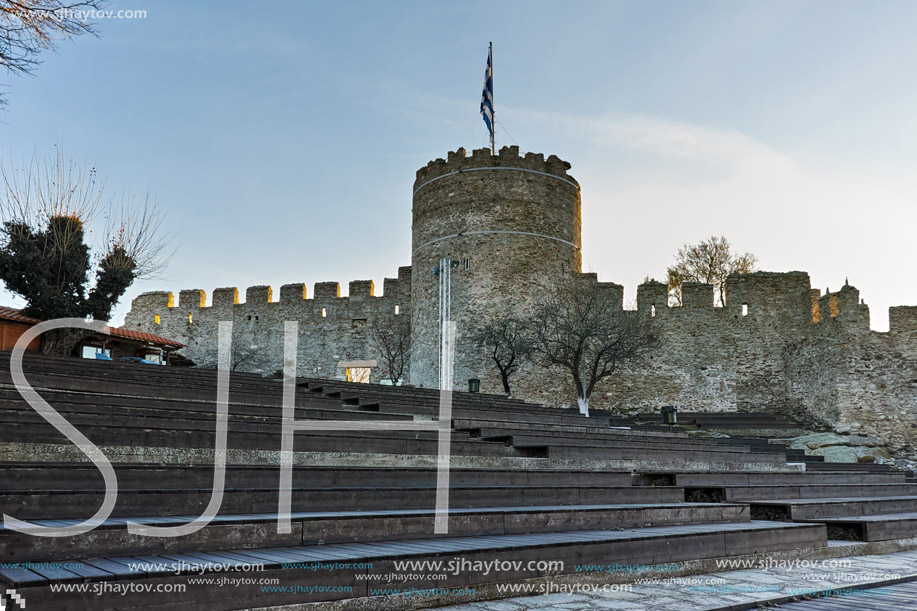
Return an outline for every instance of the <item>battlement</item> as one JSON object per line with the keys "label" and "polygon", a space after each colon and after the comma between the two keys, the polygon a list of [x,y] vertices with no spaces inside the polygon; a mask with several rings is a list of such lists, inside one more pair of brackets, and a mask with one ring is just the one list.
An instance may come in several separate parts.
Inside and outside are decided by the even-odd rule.
{"label": "battlement", "polygon": [[651,280],[642,284],[637,287],[637,306],[639,311],[650,312],[654,312],[658,309],[668,307],[668,289],[666,284],[653,280]]}
{"label": "battlement", "polygon": [[417,171],[414,189],[418,188],[426,182],[448,174],[479,168],[503,167],[524,169],[560,177],[578,184],[573,177],[567,174],[572,165],[553,154],[546,159],[542,153],[527,153],[523,156],[520,155],[518,146],[505,146],[499,150],[496,156],[492,155],[491,150],[486,148],[476,149],[469,156],[464,148],[460,148],[447,154],[447,159],[438,158]]}
{"label": "battlement", "polygon": [[[313,298],[309,299],[307,286],[303,283],[294,283],[281,285],[279,295],[279,302],[273,300],[274,293],[272,287],[267,285],[258,285],[245,288],[245,301],[240,303],[238,287],[228,287],[213,289],[212,302],[208,307],[206,291],[199,289],[180,290],[177,302],[173,292],[165,291],[147,292],[140,295],[132,301],[132,311],[167,311],[171,309],[178,309],[184,314],[213,307],[256,305],[272,303],[291,304],[316,301],[324,303],[334,300],[343,300],[352,299],[356,301],[372,298],[400,298],[409,300],[411,267],[401,267],[397,278],[385,278],[383,286],[383,295],[379,296],[375,295],[375,286],[373,280],[357,280],[349,283],[349,297],[341,297],[341,291],[339,282],[319,282],[314,285]],[[401,306],[407,308],[411,304],[407,301]]]}
{"label": "battlement", "polygon": [[710,284],[689,282],[685,282],[682,286],[682,305],[686,308],[709,308],[714,306],[714,286]]}
{"label": "battlement", "polygon": [[792,313],[799,316],[809,316],[812,308],[811,288],[808,273],[795,271],[785,273],[771,272],[758,272],[747,274],[732,274],[726,280],[726,308],[718,308],[715,299],[714,286],[710,284],[687,282],[682,285],[682,306],[669,306],[669,292],[666,284],[652,280],[637,286],[637,310],[654,313],[658,311],[716,309],[747,315],[750,310]]}
{"label": "battlement", "polygon": [[579,274],[580,280],[589,284],[594,284],[600,293],[607,300],[614,304],[615,309],[623,309],[623,305],[624,289],[623,285],[611,282],[600,282],[596,273],[592,272],[588,272]]}
{"label": "battlement", "polygon": [[917,306],[898,306],[889,308],[889,329],[890,333],[912,336],[917,340]]}
{"label": "battlement", "polygon": [[813,322],[820,322],[835,321],[848,324],[867,332],[869,328],[870,317],[868,307],[861,301],[859,292],[855,287],[845,284],[839,291],[835,292],[826,291],[825,295],[820,295],[819,289],[814,289],[811,294],[813,318]]}

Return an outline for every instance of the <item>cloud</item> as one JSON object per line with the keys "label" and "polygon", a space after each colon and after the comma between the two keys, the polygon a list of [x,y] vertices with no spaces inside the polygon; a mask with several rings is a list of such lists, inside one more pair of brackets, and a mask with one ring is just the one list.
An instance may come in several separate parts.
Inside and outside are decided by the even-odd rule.
{"label": "cloud", "polygon": [[[917,302],[917,286],[901,281],[911,276],[913,229],[917,224],[917,183],[908,177],[877,175],[862,168],[842,166],[827,151],[818,157],[775,148],[732,127],[702,125],[668,117],[620,112],[591,117],[513,109],[513,115],[541,128],[538,140],[522,135],[528,142],[558,137],[554,130],[575,134],[572,145],[578,149],[574,172],[583,187],[584,258],[606,279],[622,282],[630,291],[647,275],[662,277],[678,246],[714,235],[726,235],[740,251],[750,250],[759,256],[762,268],[773,271],[808,270],[814,287],[838,289],[848,276],[872,309],[872,327],[880,331],[887,328],[887,306]],[[584,155],[583,144],[592,149]]]}
{"label": "cloud", "polygon": [[647,153],[663,160],[700,164],[731,173],[766,170],[784,172],[792,169],[793,163],[786,155],[732,127],[703,125],[665,116],[618,111],[595,117],[534,111],[523,109],[512,109],[507,112],[528,125],[550,126],[571,134],[581,134],[593,146],[599,149]]}

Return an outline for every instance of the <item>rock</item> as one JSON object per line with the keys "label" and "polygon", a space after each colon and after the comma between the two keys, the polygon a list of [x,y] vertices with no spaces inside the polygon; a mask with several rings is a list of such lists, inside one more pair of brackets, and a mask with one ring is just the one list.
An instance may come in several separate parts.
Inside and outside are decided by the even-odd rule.
{"label": "rock", "polygon": [[784,441],[792,448],[805,450],[807,454],[822,456],[829,462],[851,463],[862,462],[874,462],[880,459],[889,459],[891,455],[882,443],[868,437],[860,435],[842,435],[834,433],[812,433]]}
{"label": "rock", "polygon": [[814,455],[824,456],[826,462],[849,463],[857,463],[858,455],[854,448],[847,446],[824,446],[807,453]]}
{"label": "rock", "polygon": [[812,450],[825,447],[838,446],[863,447],[880,447],[885,444],[861,435],[850,435],[846,436],[833,433],[812,433],[789,440],[790,446],[795,449],[810,449]]}

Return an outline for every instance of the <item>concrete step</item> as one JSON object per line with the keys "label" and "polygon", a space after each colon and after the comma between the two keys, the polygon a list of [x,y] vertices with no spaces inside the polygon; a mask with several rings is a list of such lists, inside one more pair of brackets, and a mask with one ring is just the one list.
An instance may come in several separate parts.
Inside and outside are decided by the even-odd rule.
{"label": "concrete step", "polygon": [[682,473],[672,474],[671,484],[687,487],[748,486],[817,484],[824,485],[849,484],[907,483],[902,473],[882,473],[840,472],[813,473],[739,473],[731,472],[709,473]]}
{"label": "concrete step", "polygon": [[[174,430],[201,431],[214,431],[216,426],[216,412],[189,417],[186,413],[173,410],[142,410],[135,408],[114,409],[101,407],[93,409],[81,406],[75,409],[55,404],[54,408],[78,428],[115,424],[126,429],[137,428],[168,428]],[[295,419],[328,420],[350,420],[388,422],[413,422],[412,418],[405,416],[370,414],[358,412],[304,409],[298,409]],[[282,420],[279,414],[275,417],[242,415],[233,413],[231,405],[228,420],[231,430],[238,432],[269,433],[279,433],[282,429]],[[27,406],[4,408],[0,405],[0,417],[5,423],[48,424],[39,414]],[[468,431],[461,431],[460,436],[470,440]]]}
{"label": "concrete step", "polygon": [[891,513],[904,513],[917,512],[917,496],[901,496],[903,497],[844,498],[793,499],[750,501],[753,519],[789,520],[809,520],[829,517],[871,515]]}
{"label": "concrete step", "polygon": [[[605,438],[601,436],[579,435],[568,434],[564,432],[557,432],[553,434],[548,433],[530,434],[510,434],[508,443],[515,447],[568,446],[590,448],[615,447],[650,449],[661,451],[707,451],[737,453],[749,453],[749,448],[741,446],[719,446],[715,444],[699,442],[686,442],[676,441],[670,442],[664,439],[654,438],[628,438],[624,436]],[[486,440],[493,437],[481,437]]]}
{"label": "concrete step", "polygon": [[864,541],[868,542],[904,539],[917,537],[917,511],[908,513],[897,513],[828,517],[813,519],[797,520],[801,522],[821,523],[826,525],[829,539]]}
{"label": "concrete step", "polygon": [[[449,490],[449,499],[451,507],[479,507],[509,505],[636,503],[671,503],[684,501],[684,489],[673,487],[567,487],[497,486],[463,487],[452,486]],[[328,511],[336,509],[416,509],[435,506],[436,487],[378,488],[292,488],[292,511]],[[19,519],[44,519],[89,518],[101,504],[104,496],[103,491],[64,490],[51,492],[29,490],[25,491],[8,491],[0,494],[0,510]],[[210,489],[130,489],[120,488],[112,516],[119,517],[153,514],[163,516],[203,513],[212,496]],[[278,510],[278,488],[226,489],[220,510],[223,514],[268,512]]]}
{"label": "concrete step", "polygon": [[[291,516],[292,533],[277,534],[277,513],[218,515],[208,526],[194,534],[175,538],[141,537],[129,534],[125,525],[127,518],[111,518],[91,532],[71,538],[37,538],[30,535],[0,529],[0,555],[7,563],[21,560],[50,561],[71,557],[75,549],[97,556],[216,550],[237,547],[291,546],[351,542],[383,541],[393,539],[433,539],[448,536],[433,534],[435,511],[431,508],[413,509],[310,512],[294,512]],[[749,522],[749,506],[740,504],[654,503],[650,504],[615,504],[504,506],[477,508],[450,508],[449,536],[488,536],[618,528],[640,528],[678,525]],[[163,527],[188,523],[197,516],[183,516],[147,518],[133,516],[132,521]],[[76,520],[33,521],[37,524],[62,526],[76,524]]]}
{"label": "concrete step", "polygon": [[[194,399],[185,397],[175,398],[169,397],[167,393],[157,396],[134,396],[123,393],[80,392],[58,389],[41,389],[41,395],[51,404],[56,407],[65,404],[118,408],[127,407],[177,410],[185,413],[188,417],[198,412],[209,414],[215,413],[216,387],[210,391],[210,396],[203,399]],[[233,413],[280,417],[281,413],[278,408],[282,406],[282,398],[271,394],[253,394],[230,391],[229,402],[234,405]],[[303,393],[296,396],[295,404],[297,408],[360,411],[352,406],[345,406],[338,400]],[[11,387],[0,386],[0,400],[25,403],[18,391]]]}
{"label": "concrete step", "polygon": [[[454,468],[448,473],[451,486],[627,486],[632,485],[633,478],[630,472],[591,471],[458,469]],[[297,467],[293,469],[293,487],[393,487],[435,486],[437,477],[437,469],[366,467]],[[82,490],[100,490],[105,488],[101,474],[93,465],[68,463],[0,463],[0,491],[29,489],[38,490],[63,490],[77,487]],[[213,466],[165,466],[114,464],[120,488],[148,489],[184,487],[209,488],[213,481]],[[225,487],[230,488],[252,488],[278,481],[279,469],[276,465],[264,466],[228,466]]]}
{"label": "concrete step", "polygon": [[[837,471],[885,472],[898,472],[896,468],[890,465],[875,463],[843,463],[821,462],[813,462],[806,465],[807,471],[812,472]],[[817,457],[808,457],[812,459]]]}
{"label": "concrete step", "polygon": [[[707,439],[695,440],[682,433],[664,433],[633,429],[625,429],[578,424],[574,425],[566,424],[562,426],[534,423],[526,423],[525,432],[534,434],[560,432],[567,435],[586,434],[598,438],[613,438],[643,440],[648,439],[658,439],[673,443],[712,443]],[[453,418],[453,428],[457,430],[468,430],[476,437],[498,437],[507,438],[520,431],[512,421],[495,419],[493,420]]]}
{"label": "concrete step", "polygon": [[[609,428],[609,420],[600,416],[586,418],[575,412],[570,413],[566,410],[554,409],[550,411],[518,411],[514,412],[502,411],[494,407],[486,406],[453,406],[453,418],[475,422],[499,422],[517,426],[522,423],[545,424],[561,426],[585,426],[604,430]],[[411,414],[428,417],[435,417],[438,413],[438,406],[424,406],[409,403],[405,401],[397,402],[389,400],[361,405],[361,409],[385,413]]]}
{"label": "concrete step", "polygon": [[[612,458],[645,461],[651,461],[657,464],[667,462],[676,468],[680,462],[708,463],[715,470],[717,464],[726,465],[751,464],[786,465],[783,455],[725,452],[714,450],[708,451],[680,451],[672,450],[658,451],[650,449],[642,449],[560,446],[549,445],[545,448],[544,457],[555,459],[562,458]],[[536,449],[537,445],[521,447],[517,449]],[[645,468],[654,468],[649,465]]]}
{"label": "concrete step", "polygon": [[[295,451],[330,452],[345,452],[430,455],[438,453],[438,442],[433,435],[418,432],[408,433],[385,431],[304,431],[295,433]],[[120,426],[84,426],[78,428],[97,445],[148,447],[193,448],[214,448],[215,433],[201,430],[176,430],[166,427],[128,427]],[[0,442],[13,442],[39,444],[70,444],[67,440],[50,425],[10,422],[0,428]],[[460,432],[451,443],[451,452],[455,455],[482,456],[529,456],[535,453],[506,446],[502,443],[470,439]],[[279,450],[281,446],[281,433],[238,432],[230,426],[227,439],[229,449]]]}
{"label": "concrete step", "polygon": [[722,492],[724,500],[733,501],[744,501],[774,499],[790,499],[886,497],[917,496],[917,485],[904,483],[862,483],[860,484],[801,484],[795,485],[781,484],[746,486],[734,486],[711,488]]}
{"label": "concrete step", "polygon": [[[548,574],[574,574],[593,564],[607,565],[610,559],[623,564],[657,564],[740,555],[755,552],[825,547],[825,527],[821,525],[753,523],[677,526],[628,530],[602,530],[478,537],[451,537],[419,545],[411,540],[380,543],[325,545],[289,548],[241,549],[225,552],[177,554],[138,557],[147,566],[138,566],[137,557],[104,558],[80,560],[85,570],[56,569],[44,574],[24,568],[0,569],[0,579],[25,595],[31,611],[63,611],[85,607],[85,593],[50,592],[51,583],[97,582],[117,579],[120,583],[149,585],[143,592],[112,589],[92,598],[94,611],[129,608],[168,611],[197,608],[214,611],[360,598],[380,593],[374,589],[384,576],[396,572],[394,562],[403,560],[457,562],[455,570],[440,570],[443,580],[411,579],[410,574],[422,571],[404,571],[405,581],[398,580],[398,589],[470,587]],[[189,573],[208,573],[207,563],[222,564],[242,565],[240,573],[263,567],[257,574],[260,579],[279,579],[278,586],[297,586],[298,594],[266,590],[255,582],[237,587],[208,587],[188,588],[183,592],[156,592],[166,584],[185,582]],[[475,563],[497,561],[507,570],[474,570]],[[314,563],[324,563],[326,570],[316,570]],[[362,608],[371,608],[369,600]]]}

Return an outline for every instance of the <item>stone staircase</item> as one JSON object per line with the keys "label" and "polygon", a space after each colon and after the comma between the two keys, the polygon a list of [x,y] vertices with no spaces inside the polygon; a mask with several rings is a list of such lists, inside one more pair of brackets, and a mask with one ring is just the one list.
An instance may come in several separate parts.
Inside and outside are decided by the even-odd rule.
{"label": "stone staircase", "polygon": [[[217,372],[30,356],[25,371],[34,388],[111,459],[120,485],[113,514],[90,532],[74,537],[38,537],[0,527],[0,581],[23,594],[30,610],[111,609],[222,610],[268,608],[351,600],[360,608],[414,608],[471,599],[487,585],[596,571],[600,564],[648,565],[778,552],[814,553],[826,546],[829,533],[868,540],[914,536],[917,525],[917,488],[902,472],[876,465],[808,463],[819,471],[799,472],[780,446],[701,438],[664,427],[621,429],[612,415],[584,418],[578,414],[494,396],[453,394],[448,533],[435,533],[438,432],[431,430],[308,431],[295,433],[289,533],[278,530],[282,387],[278,382],[244,374],[232,374],[225,491],[219,513],[203,528],[182,537],[151,537],[129,532],[128,522],[160,527],[186,524],[202,514],[212,497]],[[43,526],[73,526],[92,516],[105,498],[103,477],[65,437],[44,421],[12,388],[7,354],[0,355],[0,510],[7,515]],[[300,379],[296,388],[296,419],[400,423],[426,422],[438,417],[439,391]],[[258,577],[229,585],[218,578]],[[501,570],[474,569],[496,561]],[[435,563],[405,568],[401,562]]]}

